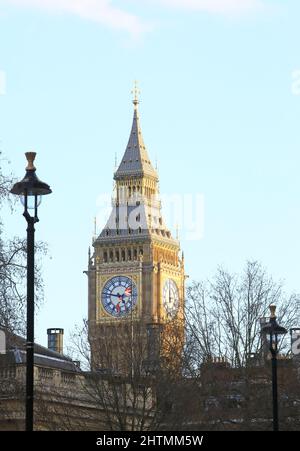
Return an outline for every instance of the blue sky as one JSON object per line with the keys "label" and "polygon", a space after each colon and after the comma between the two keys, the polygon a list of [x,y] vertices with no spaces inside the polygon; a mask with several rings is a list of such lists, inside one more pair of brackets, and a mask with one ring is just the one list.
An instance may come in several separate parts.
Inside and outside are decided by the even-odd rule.
{"label": "blue sky", "polygon": [[[300,219],[299,196],[299,151],[300,83],[299,28],[300,6],[299,1],[205,0],[142,0],[114,1],[92,0],[0,0],[0,133],[1,149],[11,161],[10,167],[19,178],[23,176],[25,164],[24,151],[36,150],[38,176],[52,186],[53,194],[44,199],[40,209],[37,238],[49,242],[50,254],[44,260],[45,302],[38,314],[36,336],[44,344],[46,327],[64,327],[67,333],[87,314],[87,280],[83,272],[86,268],[88,247],[91,243],[94,216],[99,214],[98,196],[111,191],[115,157],[121,158],[126,146],[133,114],[130,93],[134,79],[139,79],[141,91],[140,111],[143,134],[152,161],[158,160],[161,192],[169,195],[202,194],[204,199],[204,236],[196,241],[187,240],[185,230],[179,231],[186,260],[186,270],[191,279],[208,278],[220,263],[234,271],[239,271],[246,259],[259,259],[277,279],[285,279],[287,291],[299,291]],[[7,211],[4,219],[11,234],[25,234],[25,224],[20,206],[11,216]]]}

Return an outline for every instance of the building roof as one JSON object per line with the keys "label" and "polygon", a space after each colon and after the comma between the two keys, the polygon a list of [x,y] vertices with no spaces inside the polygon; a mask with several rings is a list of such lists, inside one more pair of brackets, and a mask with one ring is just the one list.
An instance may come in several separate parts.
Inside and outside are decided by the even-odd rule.
{"label": "building roof", "polygon": [[[36,343],[34,345],[34,363],[37,365],[74,371],[78,371],[78,363],[73,362],[71,358],[65,355],[49,349]],[[4,331],[6,340],[5,347],[5,352],[4,356],[6,361],[17,364],[22,364],[26,363],[26,339],[23,337],[13,333],[4,327],[0,327],[0,331]]]}
{"label": "building roof", "polygon": [[[35,352],[34,355],[34,364],[42,367],[59,369],[67,371],[79,371],[79,366],[69,358],[64,359],[43,354],[39,354]],[[26,351],[17,348],[8,351],[7,356],[9,361],[14,364],[26,364]]]}
{"label": "building roof", "polygon": [[115,180],[130,176],[144,176],[144,175],[152,177],[158,180],[158,176],[156,171],[153,167],[150,160],[144,141],[141,129],[138,107],[138,99],[133,100],[134,106],[134,111],[132,127],[128,143],[124,155],[118,168],[114,175]]}

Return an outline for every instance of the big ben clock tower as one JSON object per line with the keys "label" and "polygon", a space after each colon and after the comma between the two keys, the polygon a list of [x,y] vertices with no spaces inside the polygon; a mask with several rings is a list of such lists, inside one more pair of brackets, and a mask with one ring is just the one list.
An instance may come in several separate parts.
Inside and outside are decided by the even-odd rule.
{"label": "big ben clock tower", "polygon": [[[163,326],[183,317],[184,289],[184,261],[179,256],[180,246],[178,240],[174,239],[164,223],[161,212],[161,203],[159,198],[158,175],[151,163],[144,142],[141,130],[138,108],[138,91],[136,86],[134,93],[134,110],[132,127],[128,143],[122,159],[114,175],[115,189],[112,205],[112,210],[105,227],[93,243],[94,253],[89,259],[88,276],[89,295],[88,320],[93,366],[102,367],[98,357],[102,352],[111,353],[111,366],[118,367],[116,355],[117,344],[112,344],[109,351],[105,338],[110,336],[113,343],[117,330],[121,330],[124,325],[137,324],[146,338],[148,324]],[[135,346],[133,342],[126,347]],[[118,337],[117,342],[123,341]]]}

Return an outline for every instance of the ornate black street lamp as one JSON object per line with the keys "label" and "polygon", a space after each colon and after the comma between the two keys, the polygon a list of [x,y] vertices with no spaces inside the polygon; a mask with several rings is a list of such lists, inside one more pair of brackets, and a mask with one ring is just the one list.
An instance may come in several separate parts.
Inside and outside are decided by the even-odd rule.
{"label": "ornate black street lamp", "polygon": [[[50,186],[39,180],[36,175],[36,169],[33,163],[36,155],[36,152],[29,152],[25,154],[28,163],[25,176],[20,182],[15,183],[11,190],[11,193],[20,196],[24,207],[24,211],[23,215],[27,222],[27,326],[26,349],[26,431],[33,431],[33,407],[34,371],[34,251],[34,233],[35,231],[34,224],[39,221],[37,214],[38,207],[41,201],[41,196],[52,193]],[[29,210],[32,210],[33,213],[31,217]]]}
{"label": "ornate black street lamp", "polygon": [[273,431],[279,431],[278,418],[278,400],[277,377],[277,365],[278,343],[278,337],[287,333],[287,330],[283,327],[278,325],[275,313],[276,309],[276,305],[270,305],[270,310],[271,314],[269,322],[261,328],[261,333],[266,335],[269,345],[269,349],[271,354],[272,368],[272,390],[273,412]]}

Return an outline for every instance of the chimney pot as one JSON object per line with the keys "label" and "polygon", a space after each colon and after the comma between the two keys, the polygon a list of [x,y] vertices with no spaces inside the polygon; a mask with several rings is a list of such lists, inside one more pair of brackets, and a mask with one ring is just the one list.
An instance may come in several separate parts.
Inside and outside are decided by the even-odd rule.
{"label": "chimney pot", "polygon": [[64,329],[60,328],[49,328],[48,330],[47,328],[48,342],[48,349],[63,354],[63,341]]}

